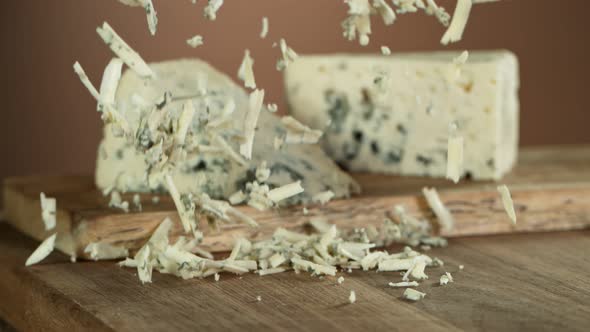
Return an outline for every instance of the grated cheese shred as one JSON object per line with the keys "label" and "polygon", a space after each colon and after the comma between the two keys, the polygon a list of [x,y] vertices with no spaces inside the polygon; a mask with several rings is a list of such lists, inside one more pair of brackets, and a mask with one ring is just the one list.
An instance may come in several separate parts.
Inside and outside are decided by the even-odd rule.
{"label": "grated cheese shred", "polygon": [[429,206],[432,210],[436,216],[441,226],[442,230],[446,231],[450,231],[454,225],[454,221],[450,212],[444,205],[439,196],[435,188],[428,188],[424,187],[422,191],[425,198]]}
{"label": "grated cheese shred", "polygon": [[40,262],[48,256],[54,249],[57,233],[54,234],[45,239],[39,246],[27,259],[24,266],[30,266],[36,264]]}
{"label": "grated cheese shred", "polygon": [[514,206],[509,189],[506,185],[502,185],[497,187],[497,189],[501,196],[502,201],[504,208],[508,215],[513,225],[517,224],[516,223],[516,215]]}

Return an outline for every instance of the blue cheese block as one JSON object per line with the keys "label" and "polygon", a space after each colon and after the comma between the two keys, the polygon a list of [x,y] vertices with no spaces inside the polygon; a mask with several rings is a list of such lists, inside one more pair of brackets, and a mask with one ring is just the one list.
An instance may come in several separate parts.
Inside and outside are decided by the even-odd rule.
{"label": "blue cheese block", "polygon": [[[285,204],[308,203],[315,194],[331,189],[337,197],[347,197],[360,191],[358,184],[344,172],[324,153],[319,145],[284,145],[276,150],[273,144],[275,137],[283,137],[287,132],[278,118],[265,109],[261,110],[253,145],[252,159],[242,165],[212,142],[211,132],[206,130],[208,123],[221,119],[231,99],[236,104],[235,109],[219,132],[230,148],[238,155],[244,118],[248,108],[248,94],[229,78],[202,61],[192,59],[149,64],[157,78],[146,80],[139,77],[132,71],[126,71],[120,81],[116,97],[116,108],[127,120],[132,128],[138,128],[141,112],[147,112],[153,109],[155,103],[168,91],[172,97],[165,108],[173,123],[177,121],[185,102],[190,98],[196,110],[191,126],[192,130],[187,139],[187,151],[207,147],[202,151],[191,151],[177,166],[171,176],[180,192],[207,193],[213,198],[226,199],[233,193],[244,188],[246,183],[256,180],[256,169],[264,160],[271,173],[265,182],[271,189],[300,180],[305,191],[280,203]],[[103,139],[99,147],[95,177],[96,184],[100,189],[113,188],[123,191],[148,192],[165,192],[164,178],[146,179],[148,168],[144,154],[140,153],[127,139],[116,136],[110,126],[105,126]],[[196,97],[205,85],[208,91],[207,98]]]}
{"label": "blue cheese block", "polygon": [[464,137],[464,176],[475,179],[498,179],[512,168],[517,158],[519,107],[517,91],[519,86],[518,63],[515,55],[507,51],[472,52],[465,63],[459,63],[459,53],[445,52],[402,54],[391,56],[347,55],[301,56],[285,70],[285,82],[290,113],[298,120],[315,129],[325,130],[322,145],[327,153],[347,170],[422,176],[445,177],[449,126],[454,123],[457,127],[456,134]]}

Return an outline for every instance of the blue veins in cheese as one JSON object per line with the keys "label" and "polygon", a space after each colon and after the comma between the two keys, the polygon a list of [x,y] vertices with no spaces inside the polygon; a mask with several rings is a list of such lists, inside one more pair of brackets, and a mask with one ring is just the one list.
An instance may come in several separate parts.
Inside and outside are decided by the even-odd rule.
{"label": "blue veins in cheese", "polygon": [[[235,212],[229,210],[229,204],[221,206],[217,200],[226,199],[242,189],[243,195],[234,196],[232,202],[242,202],[253,195],[250,191],[260,187],[251,185],[260,176],[268,190],[261,195],[268,201],[267,192],[281,205],[312,203],[312,196],[330,190],[336,198],[347,197],[359,191],[359,186],[351,177],[339,169],[317,144],[283,144],[276,146],[274,142],[285,138],[292,129],[272,113],[264,111],[262,91],[254,91],[250,96],[228,77],[200,60],[186,59],[151,64],[147,67],[153,72],[153,78],[147,80],[133,69],[124,72],[118,85],[114,107],[131,128],[138,128],[132,135],[146,151],[145,155],[127,138],[113,134],[112,124],[105,125],[103,138],[100,144],[95,177],[96,184],[101,189],[109,188],[123,192],[167,192],[174,184],[177,193],[194,193],[193,201],[206,201],[218,207],[220,216]],[[169,148],[168,144],[182,144],[184,152],[166,162],[162,151]],[[167,130],[154,131],[150,128],[174,128],[170,132],[175,133],[174,142],[163,144],[160,135]],[[175,165],[171,172],[148,172],[164,163]],[[304,126],[297,137],[308,143],[310,129]],[[282,193],[276,189],[291,184],[290,191]],[[185,230],[191,230],[191,221],[184,220]],[[206,78],[207,82],[205,95],[200,82]],[[270,172],[260,171],[262,162]],[[174,202],[183,207],[183,197]]]}
{"label": "blue veins in cheese", "polygon": [[[387,56],[365,55],[302,55],[285,70],[286,94],[291,116],[310,128],[322,128],[323,134],[320,143],[324,149],[339,165],[351,171],[439,177],[447,176],[448,127],[452,122],[458,126],[454,137],[462,137],[464,142],[462,170],[460,176],[475,179],[499,179],[514,166],[517,155],[519,112],[518,91],[519,83],[517,58],[508,51],[471,51],[467,62],[467,53],[445,52],[398,54]],[[459,153],[460,142],[451,143],[457,150],[450,151]],[[450,174],[454,180],[458,174]]]}

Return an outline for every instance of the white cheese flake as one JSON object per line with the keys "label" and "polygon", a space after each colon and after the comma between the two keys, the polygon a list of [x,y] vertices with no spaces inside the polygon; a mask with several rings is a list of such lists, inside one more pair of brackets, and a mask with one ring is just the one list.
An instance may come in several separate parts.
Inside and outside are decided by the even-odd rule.
{"label": "white cheese flake", "polygon": [[244,57],[239,67],[237,75],[240,80],[244,81],[244,87],[249,88],[256,89],[256,84],[253,69],[254,61],[250,55],[250,52],[247,48],[245,51]]}
{"label": "white cheese flake", "polygon": [[121,60],[141,77],[146,78],[150,78],[154,77],[154,73],[139,55],[117,34],[107,22],[104,22],[102,27],[98,27],[96,31],[102,39]]}
{"label": "white cheese flake", "polygon": [[87,245],[84,250],[85,253],[89,254],[90,258],[96,261],[99,260],[108,260],[126,257],[128,256],[128,251],[126,248],[108,243],[100,242],[94,242]]}
{"label": "white cheese flake", "polygon": [[185,233],[189,233],[193,227],[194,216],[189,215],[191,212],[187,210],[187,209],[181,198],[181,196],[172,178],[168,173],[165,176],[166,183],[166,187],[169,193],[172,198],[177,210]]}
{"label": "white cheese flake", "polygon": [[399,288],[411,287],[415,287],[419,286],[419,283],[415,281],[401,281],[403,282],[399,282],[395,283],[391,282],[388,284],[390,287]]}
{"label": "white cheese flake", "polygon": [[450,131],[450,136],[448,140],[447,161],[446,178],[451,180],[455,183],[457,183],[463,173],[464,155],[464,141],[463,137],[456,134],[456,125],[454,125]]}
{"label": "white cheese flake", "polygon": [[497,187],[497,189],[501,196],[502,201],[504,208],[508,215],[513,225],[517,224],[516,223],[516,215],[514,206],[509,189],[506,185],[501,185]]}
{"label": "white cheese flake", "polygon": [[295,61],[298,56],[296,52],[291,48],[288,46],[284,38],[280,38],[279,45],[281,53],[281,59],[278,60],[276,66],[277,71],[281,71],[287,67],[291,62]]}
{"label": "white cheese flake", "polygon": [[221,0],[208,0],[208,4],[204,7],[203,13],[206,18],[210,20],[216,20],[217,14],[217,13],[225,1]]}
{"label": "white cheese flake", "polygon": [[321,192],[317,194],[312,197],[312,202],[318,203],[322,205],[324,205],[330,201],[334,196],[334,193],[330,190],[322,192]]}
{"label": "white cheese flake", "polygon": [[450,23],[448,28],[441,39],[441,44],[446,45],[450,42],[456,42],[461,40],[465,27],[467,23],[472,5],[472,0],[458,0]]}
{"label": "white cheese flake", "polygon": [[288,198],[304,192],[304,188],[301,185],[301,181],[297,181],[292,183],[284,185],[280,187],[270,190],[267,195],[269,199],[276,203]]}
{"label": "white cheese flake", "polygon": [[260,38],[264,39],[265,38],[267,37],[269,30],[269,22],[268,17],[263,17],[262,20],[262,26],[260,34]]}
{"label": "white cheese flake", "polygon": [[259,294],[256,298],[257,302],[261,302],[262,300],[262,298]]}
{"label": "white cheese flake", "polygon": [[255,90],[250,94],[249,101],[248,110],[246,114],[244,119],[243,134],[245,138],[245,142],[240,145],[240,154],[248,159],[251,159],[254,137],[259,115],[263,104],[264,96],[264,90]]}
{"label": "white cheese flake", "polygon": [[418,291],[411,288],[407,288],[404,292],[403,294],[403,298],[404,298],[411,301],[418,301],[422,299],[426,296],[426,294]]}
{"label": "white cheese flake", "polygon": [[146,12],[147,18],[148,27],[150,32],[152,36],[156,34],[157,24],[158,22],[157,13],[154,8],[152,0],[143,0],[146,2],[145,3],[144,7]]}
{"label": "white cheese flake", "polygon": [[199,46],[203,45],[204,43],[203,37],[200,35],[196,35],[186,40],[187,45],[193,48],[197,48]]}
{"label": "white cheese flake", "polygon": [[133,197],[133,203],[135,206],[137,210],[137,211],[141,212],[142,210],[142,206],[141,199],[140,195],[136,193]]}
{"label": "white cheese flake", "polygon": [[56,224],[56,199],[48,197],[42,192],[40,194],[40,201],[42,213],[41,214],[43,222],[44,222],[45,230],[50,230],[55,228]]}
{"label": "white cheese flake", "polygon": [[267,103],[267,110],[272,113],[273,113],[277,112],[278,108],[277,104],[273,103],[269,103],[268,105]]}
{"label": "white cheese flake", "polygon": [[115,96],[121,76],[123,61],[118,58],[113,58],[105,68],[102,78],[100,89],[100,94],[99,109],[100,111],[101,104],[106,104],[114,107],[115,101]]}
{"label": "white cheese flake", "polygon": [[337,279],[337,283],[340,284],[342,284],[344,282],[345,278],[342,276],[341,276]]}
{"label": "white cheese flake", "polygon": [[436,216],[443,231],[450,231],[454,226],[454,221],[452,216],[448,209],[444,205],[439,196],[435,188],[428,188],[424,187],[422,191],[425,198],[429,206]]}
{"label": "white cheese flake", "polygon": [[79,77],[79,78],[83,84],[94,98],[95,98],[96,101],[100,101],[100,95],[98,91],[90,81],[88,77],[80,64],[76,61],[73,66],[75,72]]}
{"label": "white cheese flake", "polygon": [[391,55],[391,51],[389,47],[385,46],[381,46],[381,53],[384,55]]}
{"label": "white cheese flake", "polygon": [[285,116],[281,118],[281,122],[285,127],[287,129],[287,133],[285,139],[285,143],[290,144],[313,144],[317,143],[323,134],[323,132],[319,130],[314,130],[307,126],[301,123],[291,116]]}
{"label": "white cheese flake", "polygon": [[350,293],[349,298],[349,302],[350,304],[354,304],[356,301],[356,294],[354,290],[351,290]]}
{"label": "white cheese flake", "polygon": [[129,204],[127,201],[123,201],[121,196],[119,192],[115,190],[111,192],[111,195],[109,203],[109,207],[113,208],[117,208],[123,210],[123,212],[128,213],[129,211]]}
{"label": "white cheese flake", "polygon": [[439,283],[441,286],[444,285],[448,284],[450,282],[454,282],[453,279],[452,275],[448,272],[445,272],[440,278]]}
{"label": "white cheese flake", "polygon": [[230,195],[230,196],[228,200],[232,205],[237,205],[242,203],[247,200],[247,195],[241,190],[240,190]]}
{"label": "white cheese flake", "polygon": [[24,266],[30,266],[36,264],[40,262],[48,256],[54,249],[55,242],[57,234],[58,233],[54,233],[54,234],[50,236],[42,242],[39,246],[27,259]]}
{"label": "white cheese flake", "polygon": [[215,282],[218,282],[220,280],[220,276],[217,272],[216,274],[215,272],[214,277]]}

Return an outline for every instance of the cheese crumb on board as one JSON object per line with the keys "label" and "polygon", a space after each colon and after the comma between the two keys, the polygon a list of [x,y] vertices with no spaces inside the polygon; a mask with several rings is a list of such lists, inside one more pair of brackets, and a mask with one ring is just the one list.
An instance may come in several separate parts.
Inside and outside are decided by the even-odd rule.
{"label": "cheese crumb on board", "polygon": [[516,215],[514,206],[509,189],[506,185],[502,185],[497,187],[497,189],[501,196],[502,201],[504,208],[508,215],[511,221],[515,226],[516,222]]}
{"label": "cheese crumb on board", "polygon": [[439,196],[435,188],[428,188],[424,187],[422,191],[425,198],[429,206],[436,216],[440,224],[442,229],[446,231],[450,231],[454,226],[454,221],[450,212],[444,205]]}
{"label": "cheese crumb on board", "polygon": [[441,44],[446,45],[450,42],[456,42],[461,40],[465,27],[467,23],[472,5],[472,0],[458,0],[450,23],[448,28],[441,39]]}
{"label": "cheese crumb on board", "polygon": [[244,119],[243,134],[245,138],[245,142],[240,145],[240,154],[247,158],[251,160],[254,137],[259,115],[263,104],[264,96],[264,90],[254,90],[249,97],[249,107]]}
{"label": "cheese crumb on board", "polygon": [[403,298],[404,298],[411,301],[418,301],[422,299],[426,296],[426,293],[423,293],[418,291],[411,288],[407,288],[404,292],[403,294]]}
{"label": "cheese crumb on board", "polygon": [[269,21],[267,17],[263,17],[262,20],[262,27],[260,35],[261,36],[259,37],[263,39],[267,37],[269,30]]}
{"label": "cheese crumb on board", "polygon": [[186,40],[187,45],[188,45],[193,48],[195,48],[204,44],[204,41],[202,36],[200,35],[196,35]]}
{"label": "cheese crumb on board", "polygon": [[395,283],[391,282],[388,284],[390,287],[398,288],[407,287],[415,287],[419,286],[419,283],[415,281],[401,281],[403,282],[399,282]]}
{"label": "cheese crumb on board", "polygon": [[450,127],[450,135],[448,140],[447,159],[447,163],[446,178],[451,180],[455,183],[457,183],[463,173],[464,153],[464,139],[456,133],[457,129],[456,125],[452,124]]}
{"label": "cheese crumb on board", "polygon": [[464,269],[464,265],[459,265],[459,269],[462,270]]}
{"label": "cheese crumb on board", "polygon": [[152,202],[152,204],[157,204],[161,201],[160,200],[159,196],[153,196],[151,200]]}
{"label": "cheese crumb on board", "polygon": [[215,283],[216,281],[217,283],[220,279],[220,277],[219,273],[215,273],[214,276]]}
{"label": "cheese crumb on board", "polygon": [[56,199],[48,197],[42,192],[40,194],[40,201],[42,213],[41,212],[42,219],[44,223],[45,229],[46,231],[55,228],[56,224]]}
{"label": "cheese crumb on board", "polygon": [[137,211],[141,212],[142,211],[142,207],[141,198],[139,194],[134,194],[133,199],[133,203],[135,206],[137,210]]}
{"label": "cheese crumb on board", "polygon": [[391,55],[391,51],[389,47],[385,46],[381,46],[381,53],[384,55]]}
{"label": "cheese crumb on board", "polygon": [[121,196],[119,192],[115,190],[112,190],[110,200],[108,205],[112,208],[117,208],[122,210],[123,212],[128,213],[129,211],[129,204],[127,201],[123,201]]}
{"label": "cheese crumb on board", "polygon": [[232,205],[237,205],[243,203],[248,197],[241,189],[230,196],[228,200]]}
{"label": "cheese crumb on board", "polygon": [[98,27],[96,31],[105,43],[121,60],[141,77],[148,78],[154,77],[154,73],[144,61],[113,29],[107,22],[104,22],[102,27]]}
{"label": "cheese crumb on board", "polygon": [[50,236],[42,242],[39,246],[27,259],[24,266],[30,266],[38,263],[47,257],[54,249],[55,242],[57,234],[58,233],[54,233],[54,234]]}
{"label": "cheese crumb on board", "polygon": [[330,201],[334,196],[334,193],[330,190],[322,192],[321,192],[317,194],[312,197],[312,202],[318,203],[322,205],[324,205]]}
{"label": "cheese crumb on board", "polygon": [[89,254],[90,258],[96,261],[99,260],[107,260],[120,258],[127,257],[129,253],[127,249],[123,247],[114,245],[109,243],[99,242],[95,242],[88,244],[85,248],[83,252]]}
{"label": "cheese crumb on board", "polygon": [[246,88],[250,88],[255,89],[256,87],[255,79],[254,75],[253,70],[254,61],[250,55],[250,51],[246,48],[243,59],[238,70],[238,78],[243,81]]}
{"label": "cheese crumb on board", "polygon": [[344,282],[345,278],[342,276],[340,276],[337,280],[338,284],[342,284]]}
{"label": "cheese crumb on board", "polygon": [[446,272],[440,277],[439,284],[441,285],[445,285],[449,283],[450,282],[454,282],[453,279],[452,275],[448,272]]}
{"label": "cheese crumb on board", "polygon": [[301,193],[305,190],[301,185],[301,181],[297,181],[292,183],[284,185],[280,187],[270,190],[267,195],[273,202],[277,203],[283,200]]}
{"label": "cheese crumb on board", "polygon": [[354,304],[356,301],[356,294],[354,290],[351,290],[349,297],[349,302],[350,304]]}

